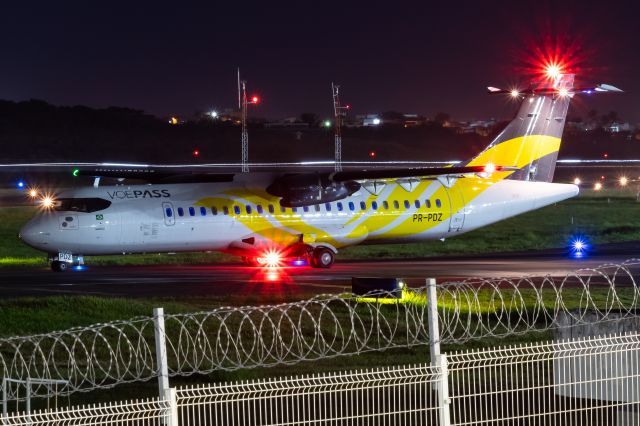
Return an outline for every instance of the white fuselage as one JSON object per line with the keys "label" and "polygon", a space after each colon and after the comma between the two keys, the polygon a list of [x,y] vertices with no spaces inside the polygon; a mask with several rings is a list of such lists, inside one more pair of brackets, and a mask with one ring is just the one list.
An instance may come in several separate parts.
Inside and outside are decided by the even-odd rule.
{"label": "white fuselage", "polygon": [[[21,231],[21,238],[31,246],[49,253],[67,252],[83,255],[127,253],[193,251],[226,251],[239,253],[273,243],[284,245],[300,242],[328,246],[335,249],[356,244],[412,242],[447,237],[468,231],[575,196],[579,191],[575,185],[475,178],[459,179],[450,186],[436,179],[410,184],[389,183],[371,192],[364,188],[346,199],[304,208],[281,208],[277,198],[267,195],[264,188],[271,179],[269,174],[250,174],[230,183],[213,183],[91,187],[78,189],[59,194],[58,199],[101,199],[110,202],[107,208],[95,211],[78,205],[69,211],[47,210],[35,217]],[[252,236],[261,243],[247,243]]]}

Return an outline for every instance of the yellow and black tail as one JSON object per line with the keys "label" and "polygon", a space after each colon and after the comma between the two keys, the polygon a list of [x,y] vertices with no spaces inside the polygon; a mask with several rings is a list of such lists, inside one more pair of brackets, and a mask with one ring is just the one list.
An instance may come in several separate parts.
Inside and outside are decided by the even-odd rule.
{"label": "yellow and black tail", "polygon": [[[522,103],[516,116],[485,150],[464,165],[471,166],[479,166],[491,163],[497,166],[509,167],[515,169],[507,179],[534,181],[552,182],[570,100],[573,95],[574,75],[562,75],[552,83],[552,87],[538,87],[521,94],[513,94],[519,97],[523,97]],[[490,91],[503,91],[491,88]]]}

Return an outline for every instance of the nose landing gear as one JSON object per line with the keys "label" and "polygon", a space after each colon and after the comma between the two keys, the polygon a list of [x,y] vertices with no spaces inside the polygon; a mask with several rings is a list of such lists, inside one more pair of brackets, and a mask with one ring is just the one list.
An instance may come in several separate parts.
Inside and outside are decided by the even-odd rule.
{"label": "nose landing gear", "polygon": [[84,264],[84,259],[82,255],[73,255],[69,254],[65,256],[61,255],[49,255],[50,266],[52,271],[59,272],[64,272],[73,267],[82,267]]}

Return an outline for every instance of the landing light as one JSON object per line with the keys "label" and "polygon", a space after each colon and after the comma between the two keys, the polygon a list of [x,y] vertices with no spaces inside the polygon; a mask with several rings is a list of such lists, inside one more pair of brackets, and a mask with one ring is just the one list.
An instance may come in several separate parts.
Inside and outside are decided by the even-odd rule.
{"label": "landing light", "polygon": [[510,94],[513,98],[517,98],[519,95],[519,91],[517,90],[512,90],[510,93]]}
{"label": "landing light", "polygon": [[41,198],[40,203],[41,207],[47,209],[53,208],[55,204],[55,198],[49,195],[45,195]]}

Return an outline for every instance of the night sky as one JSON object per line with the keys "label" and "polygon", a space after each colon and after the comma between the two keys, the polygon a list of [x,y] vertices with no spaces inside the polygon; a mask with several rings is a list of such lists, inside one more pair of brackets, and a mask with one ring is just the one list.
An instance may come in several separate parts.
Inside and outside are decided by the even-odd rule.
{"label": "night sky", "polygon": [[353,105],[354,112],[404,111],[432,115],[443,110],[460,119],[507,117],[513,113],[513,105],[501,98],[490,98],[485,93],[486,85],[510,85],[529,80],[527,63],[536,58],[535,49],[570,51],[571,65],[585,82],[607,82],[626,90],[624,95],[577,102],[572,114],[585,116],[588,109],[615,110],[625,119],[640,124],[640,7],[634,1],[580,2],[521,1],[499,2],[484,1],[354,2],[243,2],[235,0],[192,3],[63,1],[5,2],[0,13],[0,39],[2,43],[0,67],[0,99],[18,100],[41,99],[58,105],[119,106],[141,109],[160,116],[231,107],[236,103],[235,69],[239,65],[251,91],[260,95],[264,102],[250,114],[272,118],[292,116],[309,111],[327,117],[331,112],[331,81],[341,83],[343,100]]}

